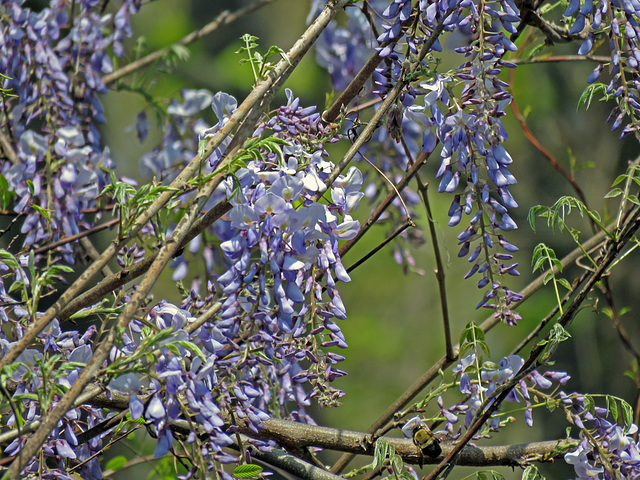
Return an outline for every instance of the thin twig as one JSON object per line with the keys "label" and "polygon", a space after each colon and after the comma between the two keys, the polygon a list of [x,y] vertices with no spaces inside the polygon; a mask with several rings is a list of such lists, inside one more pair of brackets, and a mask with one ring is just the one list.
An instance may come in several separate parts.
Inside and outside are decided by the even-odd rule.
{"label": "thin twig", "polygon": [[85,237],[106,229],[118,224],[119,220],[120,219],[116,218],[92,227],[77,234],[66,236],[57,241],[38,248],[34,250],[34,254],[41,254],[66,244],[74,242]]}
{"label": "thin twig", "polygon": [[394,190],[388,193],[384,200],[373,210],[365,222],[361,225],[360,229],[354,238],[346,242],[340,247],[339,252],[341,257],[345,255],[366,233],[375,223],[397,196],[396,192],[401,192],[424,163],[426,162],[428,155],[425,153],[420,156],[415,164],[411,166],[409,170],[405,173],[399,182],[395,186]]}
{"label": "thin twig", "polygon": [[[512,109],[521,126],[526,137],[543,155],[554,168],[568,181],[587,208],[589,208],[586,196],[577,182],[574,177],[564,170],[559,163],[549,151],[544,148],[527,125],[526,121],[518,108],[516,100],[514,95],[511,102]],[[611,312],[611,319],[621,341],[623,345],[636,359],[640,361],[640,353],[634,346],[629,336],[620,321],[619,314],[615,302],[610,281],[608,277],[602,279],[602,290]],[[540,323],[536,329],[535,333],[533,332],[516,348],[516,352],[525,345],[552,317],[547,317],[544,321]],[[593,219],[589,217],[590,226],[595,233],[598,227]],[[510,84],[514,85],[515,72],[513,68],[510,72]],[[633,162],[637,164],[640,159],[640,157]]]}
{"label": "thin twig", "polygon": [[446,290],[445,272],[436,231],[432,212],[428,196],[428,184],[423,183],[419,176],[420,175],[416,175],[416,179],[426,212],[432,246],[436,263],[435,275],[437,281],[440,298],[440,304],[444,330],[445,336],[445,355],[448,359],[452,359],[454,355],[452,343],[450,320]]}
{"label": "thin twig", "polygon": [[542,56],[526,59],[519,58],[515,59],[509,59],[508,62],[520,65],[524,65],[540,63],[555,63],[579,61],[594,61],[600,63],[606,63],[611,62],[611,58],[603,56],[593,56],[589,55],[585,56],[575,55],[560,55],[554,56],[542,55]]}
{"label": "thin twig", "polygon": [[[450,360],[454,356],[447,296],[446,289],[445,274],[445,270],[440,249],[434,220],[428,195],[428,183],[423,182],[418,171],[415,177],[416,182],[421,195],[427,216],[427,221],[429,226],[430,236],[436,264],[435,274],[437,282],[440,299],[440,305],[442,317],[445,340],[445,356]],[[400,138],[405,154],[413,165],[412,155],[403,133]]]}
{"label": "thin twig", "polygon": [[[81,309],[94,304],[104,297],[104,295],[114,291],[118,288],[146,273],[156,257],[157,253],[156,251],[138,262],[115,273],[105,278],[101,282],[77,297],[73,300],[59,313],[58,318],[61,323],[68,320],[70,316]],[[180,244],[180,248],[184,248],[188,242],[200,234],[208,227],[230,210],[231,206],[228,201],[223,201],[198,218],[188,234]]]}
{"label": "thin twig", "polygon": [[405,230],[410,227],[415,226],[412,220],[409,219],[395,229],[396,230],[391,234],[382,242],[357,261],[352,265],[347,268],[347,272],[351,273],[353,271],[372,257],[385,246],[388,244]]}

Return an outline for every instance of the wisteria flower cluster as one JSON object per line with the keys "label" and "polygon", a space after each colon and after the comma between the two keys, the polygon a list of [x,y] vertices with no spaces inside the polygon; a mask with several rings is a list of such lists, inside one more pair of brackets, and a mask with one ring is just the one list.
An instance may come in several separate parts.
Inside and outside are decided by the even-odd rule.
{"label": "wisteria flower cluster", "polygon": [[640,27],[637,20],[640,11],[638,5],[628,1],[599,2],[571,0],[563,13],[570,27],[569,34],[578,36],[583,39],[578,51],[579,55],[589,55],[594,49],[594,45],[601,39],[607,38],[611,62],[598,64],[586,81],[592,84],[598,82],[606,66],[611,80],[607,83],[593,85],[602,87],[605,98],[614,98],[616,103],[608,118],[612,131],[624,126],[620,134],[621,138],[633,133],[637,137],[640,126],[638,122],[638,114],[640,107],[640,101],[638,68],[640,60],[640,46],[638,38],[640,34]]}
{"label": "wisteria flower cluster", "polygon": [[[226,198],[234,205],[226,218],[216,223],[210,234],[217,235],[223,271],[208,282],[209,296],[203,301],[195,288],[181,306],[203,315],[217,297],[220,310],[215,319],[187,332],[195,317],[188,311],[162,301],[151,309],[145,323],[134,322],[110,354],[110,391],[128,394],[131,419],[143,418],[152,424],[157,443],[155,454],[158,458],[170,451],[175,439],[174,423],[178,420],[195,420],[206,433],[206,443],[194,431],[185,441],[199,451],[198,457],[228,463],[236,459],[221,450],[232,442],[225,427],[230,417],[247,422],[256,432],[269,414],[314,423],[305,409],[314,397],[322,405],[334,405],[343,394],[329,383],[346,373],[335,367],[344,358],[329,348],[348,346],[335,319],[346,319],[346,310],[335,283],[351,281],[338,254],[338,241],[353,238],[360,224],[351,217],[361,199],[362,174],[353,166],[327,189],[325,182],[334,165],[326,159],[325,142],[335,141],[335,130],[322,126],[316,108],[303,108],[291,92],[287,91],[288,102],[257,128],[256,137],[271,134],[277,148],[264,151],[235,171],[214,196]],[[103,415],[91,416],[89,422],[86,416],[71,419],[52,435],[44,454],[56,457],[60,468],[50,470],[51,475],[61,475],[65,461],[92,457],[99,450],[101,433],[92,440],[94,449],[84,454],[87,444],[79,444],[70,435],[101,423]],[[90,343],[64,343],[68,350],[59,349],[60,338],[80,338],[80,332],[62,332],[56,325],[43,337],[44,355],[32,351],[26,365],[45,363],[58,368],[66,362],[86,363],[91,353]],[[170,107],[172,116],[190,118],[210,102],[221,124],[237,103],[229,94],[184,91],[184,102]],[[39,375],[26,368],[13,375],[18,401],[23,392],[44,387]],[[39,420],[56,402],[25,401],[18,404],[21,411],[29,410],[28,421]],[[125,267],[140,261],[142,253],[135,245],[122,251],[118,262]],[[22,279],[26,289],[31,283],[19,261],[6,258],[5,265],[13,265],[14,277]],[[186,144],[174,136],[175,151],[182,151],[176,162],[198,143],[186,135]],[[159,166],[158,173],[170,165],[144,157],[143,166]],[[14,455],[24,441],[16,439],[6,452]],[[29,472],[43,467],[35,458],[27,468]],[[203,137],[220,127],[198,129]],[[82,468],[96,469],[96,462],[86,462]],[[50,349],[65,357],[48,358]],[[303,132],[304,143],[297,140],[298,132]],[[3,291],[4,298],[13,303],[14,299]],[[180,125],[179,118],[173,118],[172,125]],[[14,345],[5,341],[4,350]],[[215,158],[209,170],[215,169]]]}
{"label": "wisteria flower cluster", "polygon": [[[7,420],[7,425],[18,429],[26,423],[42,420],[44,413],[55,406],[58,396],[71,386],[92,354],[93,343],[95,339],[96,329],[92,327],[82,334],[76,331],[63,331],[55,319],[40,337],[40,347],[28,349],[23,352],[12,367],[10,377],[3,376],[3,384],[12,391],[14,410]],[[48,478],[68,478],[67,473],[69,461],[78,465],[76,471],[85,478],[97,479],[102,478],[98,455],[104,445],[99,435],[82,442],[77,441],[80,433],[95,427],[104,420],[103,409],[87,405],[83,405],[69,411],[51,432],[47,441],[42,447],[42,457],[50,462],[47,474]],[[5,453],[10,456],[18,453],[28,437],[20,436],[4,448]],[[44,465],[35,457],[25,468],[24,473],[42,471]],[[4,355],[15,345],[15,341],[0,337],[0,352]]]}
{"label": "wisteria flower cluster", "polygon": [[[130,17],[138,12],[140,1],[126,0],[112,13],[103,13],[99,2],[54,1],[47,7],[36,13],[20,0],[11,0],[0,5],[2,22],[0,70],[5,77],[2,87],[13,94],[4,99],[1,126],[13,141],[4,143],[4,157],[12,160],[0,162],[0,171],[15,194],[15,203],[10,207],[14,212],[28,216],[21,227],[24,247],[73,235],[92,225],[85,215],[96,207],[98,194],[109,180],[105,172],[115,167],[108,148],[102,145],[98,127],[105,120],[99,95],[107,92],[102,76],[113,71],[112,55],[124,56],[123,42],[131,33]],[[73,263],[75,257],[73,249],[69,244],[59,247],[67,263]]]}
{"label": "wisteria flower cluster", "polygon": [[[336,286],[336,281],[350,281],[338,254],[338,241],[354,237],[360,224],[350,216],[357,209],[361,196],[362,176],[357,168],[351,167],[347,173],[338,177],[327,193],[325,182],[334,165],[325,159],[324,143],[337,141],[336,132],[322,125],[314,107],[302,108],[299,100],[287,89],[287,104],[272,113],[271,118],[258,126],[253,138],[269,134],[282,145],[282,149],[261,151],[258,159],[247,162],[225,181],[219,191],[234,205],[225,221],[217,222],[213,230],[220,242],[222,270],[209,285],[209,293],[219,292],[224,296],[220,316],[224,326],[242,337],[260,327],[268,337],[258,336],[254,340],[261,343],[268,339],[268,357],[273,358],[275,344],[292,334],[294,343],[279,353],[279,358],[300,357],[288,359],[287,378],[293,373],[297,382],[311,381],[315,388],[310,397],[318,397],[321,403],[334,404],[341,394],[324,383],[344,374],[333,366],[342,356],[317,351],[317,347],[346,346],[346,342],[333,318],[345,319],[346,311]],[[200,92],[183,92],[185,106],[190,98],[211,98],[214,112],[219,121],[214,127],[200,130],[200,137],[212,136],[235,110],[237,103],[234,98],[221,92],[214,95]],[[181,279],[186,272],[187,261],[181,255],[173,279]],[[182,303],[183,307],[202,308],[198,295]],[[306,358],[314,364],[309,371],[299,368],[298,361]],[[306,418],[303,408],[307,401],[302,399],[295,417]],[[220,159],[215,152],[210,159],[210,169],[215,170]],[[189,115],[199,112],[203,102],[188,102],[196,107]],[[317,198],[330,196],[330,204],[317,202]],[[197,251],[201,242],[193,240],[191,251]],[[263,349],[247,344],[248,351],[259,351]],[[213,253],[206,253],[210,246],[205,244],[205,258],[212,258]],[[328,304],[323,302],[324,289],[330,298]],[[287,401],[279,402],[285,416]],[[214,271],[214,265],[208,262],[207,270]],[[310,304],[307,299],[309,295],[315,298]],[[145,156],[144,165],[152,165]],[[215,193],[211,201],[221,197]],[[299,399],[306,397],[300,390]]]}
{"label": "wisteria flower cluster", "polygon": [[[452,370],[458,377],[460,391],[469,396],[466,402],[447,409],[443,413],[447,421],[444,431],[454,435],[453,425],[458,421],[457,414],[464,412],[465,417],[464,424],[467,429],[478,413],[488,407],[492,401],[486,402],[497,389],[512,380],[524,364],[524,359],[517,355],[511,355],[502,359],[498,365],[490,366],[486,364],[478,365],[476,354],[472,353],[463,358]],[[525,421],[529,426],[533,426],[532,407],[530,393],[531,389],[548,390],[553,386],[553,382],[563,385],[569,381],[570,377],[565,372],[547,371],[541,374],[536,370],[532,370],[514,386],[505,399],[508,402],[525,403]],[[497,429],[500,425],[500,416],[494,414],[491,419],[490,428]]]}
{"label": "wisteria flower cluster", "polygon": [[[607,396],[607,409],[595,405],[593,396],[576,393],[568,394],[557,388],[567,384],[570,378],[566,372],[533,370],[518,382],[509,392],[504,401],[525,404],[525,423],[533,427],[532,397],[543,397],[543,402],[536,405],[555,405],[566,413],[566,418],[579,429],[579,445],[564,455],[565,461],[574,467],[577,478],[599,478],[603,479],[636,478],[640,475],[640,448],[633,436],[637,431],[637,426],[632,423],[632,408],[623,400]],[[469,427],[481,408],[486,409],[492,401],[486,401],[497,388],[513,379],[524,364],[524,360],[519,355],[511,355],[502,359],[496,368],[478,367],[475,352],[462,359],[452,371],[459,375],[459,388],[462,393],[469,395],[469,399],[464,403],[445,408],[439,398],[441,413],[447,422],[441,433],[454,438],[459,435],[460,429],[455,430],[454,425],[458,423],[460,413],[465,415],[465,428]],[[497,430],[500,426],[500,416],[497,411],[491,418],[490,427]],[[544,394],[553,387],[556,382],[556,388],[551,394]],[[504,403],[499,409],[508,408]]]}
{"label": "wisteria flower cluster", "polygon": [[560,392],[562,404],[575,425],[580,429],[580,443],[576,449],[565,454],[565,461],[574,467],[577,478],[601,478],[606,480],[618,478],[627,478],[632,479],[640,477],[640,445],[634,437],[638,430],[637,426],[631,422],[631,407],[624,402],[620,412],[616,400],[608,397],[607,408],[596,406],[591,397],[576,393],[568,394]]}
{"label": "wisteria flower cluster", "polygon": [[[264,135],[269,131],[286,142],[281,151],[267,152],[258,160],[247,162],[223,185],[233,206],[227,220],[216,227],[227,270],[216,280],[225,298],[220,309],[220,325],[250,339],[256,334],[255,341],[267,343],[262,348],[246,343],[247,352],[265,349],[262,354],[272,361],[276,356],[287,365],[282,373],[292,388],[299,389],[296,385],[308,381],[315,385],[310,397],[318,397],[320,403],[334,404],[342,392],[332,390],[324,383],[344,374],[332,366],[341,356],[320,351],[319,347],[346,347],[346,342],[334,319],[346,319],[346,311],[335,282],[350,280],[338,254],[338,241],[354,237],[360,224],[351,217],[361,198],[362,176],[357,168],[351,167],[347,173],[338,177],[327,192],[325,182],[334,165],[325,158],[323,143],[326,135],[332,141],[331,133],[320,125],[319,114],[299,106],[299,100],[287,90],[288,102],[257,130]],[[304,417],[305,396],[299,391],[297,417]],[[303,130],[308,143],[302,144],[291,134]],[[304,360],[311,361],[312,368],[300,369],[299,361]],[[321,195],[331,200],[327,203],[318,201]],[[286,396],[279,404],[286,409]],[[324,300],[324,289],[329,301]]]}
{"label": "wisteria flower cluster", "polygon": [[[386,21],[376,47],[383,61],[377,69],[378,79],[372,93],[385,96],[390,87],[402,79],[405,58],[410,60],[416,57],[425,43],[430,42],[430,52],[442,51],[440,40],[429,32],[452,32],[470,39],[467,45],[458,47],[456,51],[469,59],[459,67],[444,74],[435,73],[436,63],[423,60],[420,69],[430,79],[415,86],[409,81],[396,111],[389,114],[389,124],[396,122],[407,140],[408,152],[394,137],[392,128],[380,129],[366,148],[376,159],[382,158],[378,165],[390,178],[398,178],[419,153],[435,151],[437,142],[441,143],[441,164],[436,176],[440,178],[438,191],[455,194],[449,212],[449,226],[459,225],[464,214],[470,216],[469,225],[459,236],[459,257],[467,257],[472,266],[465,278],[479,274],[478,287],[486,291],[478,306],[493,309],[497,318],[513,326],[521,317],[512,308],[522,298],[501,282],[503,275],[520,275],[512,254],[518,250],[504,235],[518,227],[507,211],[518,206],[508,188],[517,182],[508,169],[513,160],[502,144],[508,139],[501,120],[511,100],[506,83],[498,77],[504,67],[514,67],[502,57],[517,48],[506,35],[486,26],[497,22],[509,33],[515,33],[519,20],[518,9],[512,1],[492,2],[484,5],[480,12],[472,2],[418,2],[416,17],[419,27],[406,28],[413,22],[414,9],[410,0],[395,0],[379,14]],[[318,46],[318,58],[328,58],[339,42],[332,48],[324,44]],[[460,101],[451,102],[451,91],[461,86]],[[409,192],[407,196],[409,204],[416,203],[418,199]],[[373,197],[378,193],[379,187],[366,189]],[[390,157],[400,157],[399,166],[389,161]],[[396,151],[389,155],[389,145],[395,145]],[[355,9],[352,18],[361,14]]]}

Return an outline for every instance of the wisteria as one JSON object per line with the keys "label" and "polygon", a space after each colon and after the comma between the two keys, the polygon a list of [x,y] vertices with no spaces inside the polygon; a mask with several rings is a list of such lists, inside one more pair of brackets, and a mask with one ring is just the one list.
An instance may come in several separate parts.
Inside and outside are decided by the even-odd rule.
{"label": "wisteria", "polygon": [[580,443],[576,449],[565,454],[564,458],[567,463],[572,465],[578,478],[591,478],[595,477],[604,479],[625,478],[638,478],[640,474],[640,447],[635,436],[639,428],[629,420],[629,405],[623,405],[625,408],[623,424],[619,425],[618,411],[614,404],[616,400],[608,398],[608,408],[585,404],[587,400],[594,402],[591,398],[575,393],[571,394],[559,393],[568,415],[573,416],[573,422],[580,430]]}
{"label": "wisteria", "polygon": [[[449,212],[451,227],[460,224],[463,212],[470,216],[469,225],[459,236],[460,243],[459,257],[468,256],[473,243],[477,244],[468,259],[472,266],[466,277],[479,273],[478,287],[486,290],[478,306],[495,310],[495,315],[509,325],[515,325],[521,316],[511,308],[521,300],[521,296],[502,283],[502,276],[519,274],[512,255],[518,248],[505,239],[504,234],[518,227],[507,211],[519,206],[508,189],[517,179],[507,170],[513,160],[503,145],[508,137],[501,120],[511,99],[505,82],[499,78],[502,68],[515,66],[503,60],[505,54],[517,48],[503,32],[485,31],[484,22],[493,19],[500,22],[508,33],[515,33],[518,20],[518,7],[507,1],[486,6],[483,16],[463,1],[457,10],[451,2],[418,3],[418,19],[423,31],[432,31],[442,26],[444,31],[473,31],[479,39],[455,50],[469,59],[459,67],[445,74],[436,73],[437,63],[423,60],[420,69],[433,80],[421,82],[415,87],[409,84],[402,100],[402,109],[392,114],[405,120],[393,120],[390,112],[388,123],[397,122],[410,144],[411,155],[434,151],[436,142],[441,144],[441,164],[436,176],[440,178],[438,192],[455,193]],[[380,55],[384,60],[376,72],[378,80],[371,92],[383,96],[402,75],[402,59],[416,56],[424,43],[432,42],[431,51],[443,51],[439,39],[413,35],[403,30],[412,12],[411,2],[398,0],[391,3],[380,15],[389,21],[383,34],[378,37]],[[376,146],[397,145],[389,126],[385,132],[382,128],[367,149],[371,149],[375,156],[385,158],[391,153]],[[408,152],[397,146],[398,151],[390,154],[399,158],[400,167],[405,168],[411,162]],[[456,85],[461,85],[460,102],[452,103],[450,93]],[[331,52],[322,42],[318,47],[320,60],[331,56]],[[387,174],[394,174],[394,165],[385,160],[379,164]],[[404,57],[399,56],[395,49],[402,49]],[[398,41],[402,37],[404,41],[401,48]],[[361,14],[356,9],[353,18]],[[336,69],[329,65],[328,69],[332,72]]]}
{"label": "wisteria", "polygon": [[[511,403],[524,403],[526,408],[524,415],[526,424],[533,427],[532,398],[545,399],[536,405],[561,409],[576,428],[579,436],[576,447],[564,454],[565,461],[573,467],[578,478],[637,478],[640,474],[640,446],[634,435],[638,430],[631,417],[631,407],[625,402],[610,396],[606,396],[606,408],[595,405],[597,397],[574,392],[568,394],[557,388],[567,385],[570,379],[568,373],[556,371],[547,371],[543,373],[534,370],[518,381],[508,394],[502,408],[508,411]],[[464,422],[467,427],[477,415],[480,408],[486,408],[491,404],[486,401],[496,389],[512,380],[524,364],[524,359],[516,355],[503,358],[497,367],[477,369],[476,354],[470,354],[451,370],[459,375],[459,387],[461,392],[468,395],[468,401],[445,409],[440,398],[438,402],[446,424],[442,432],[455,439],[460,433],[454,427],[458,423],[460,414],[464,414]],[[501,415],[497,412],[492,415],[489,427],[494,430],[500,429]],[[412,425],[411,420],[406,425]]]}
{"label": "wisteria", "polygon": [[[213,77],[165,96],[155,93],[153,76],[172,67],[171,54],[268,2],[221,15],[164,52],[146,54],[131,19],[144,17],[146,3],[139,0],[52,0],[44,2],[5,0],[0,5],[0,215],[5,219],[0,230],[0,472],[1,478],[100,479],[137,464],[136,458],[106,462],[112,446],[138,435],[151,439],[138,456],[155,465],[169,465],[175,478],[263,478],[269,474],[254,459],[296,475],[316,470],[337,478],[350,459],[344,456],[329,470],[315,456],[319,448],[377,456],[383,447],[375,441],[391,430],[407,438],[385,438],[394,447],[354,474],[388,471],[405,479],[404,463],[437,463],[427,479],[446,476],[456,465],[478,465],[467,445],[501,433],[515,420],[534,427],[534,413],[561,411],[570,430],[560,447],[496,460],[496,464],[529,468],[540,459],[563,458],[579,478],[640,478],[640,455],[632,406],[617,396],[564,392],[571,376],[552,367],[558,344],[571,338],[567,330],[592,294],[600,288],[621,341],[637,359],[632,340],[622,328],[608,280],[615,265],[627,257],[638,228],[638,169],[632,163],[606,198],[621,197],[614,229],[581,202],[596,234],[561,261],[546,247],[550,269],[520,293],[511,285],[522,259],[515,233],[523,216],[516,195],[518,160],[511,150],[506,118],[517,96],[509,73],[555,43],[571,41],[578,59],[597,60],[579,104],[588,106],[595,94],[613,103],[608,121],[621,137],[638,137],[640,7],[632,1],[572,0],[555,5],[507,0],[313,0],[306,31],[290,50],[260,45],[250,33],[251,46],[236,51],[238,63],[250,63],[254,79],[241,86],[245,99],[220,90]],[[356,441],[353,432],[318,426],[318,409],[341,406],[350,339],[343,331],[351,312],[343,287],[358,275],[354,270],[388,244],[406,272],[424,273],[419,265],[425,243],[432,248],[444,335],[442,357]],[[126,177],[101,132],[108,119],[103,104],[109,89],[138,94],[146,105],[119,128],[151,148],[140,156],[137,179]],[[286,80],[309,51],[334,85],[324,111]],[[526,318],[520,304],[548,282],[554,282],[557,303],[547,306],[543,318]],[[496,325],[522,338],[510,354],[499,345],[501,360],[494,364],[486,335]],[[387,239],[354,263],[343,260],[358,241],[382,223]],[[483,325],[453,317],[448,304],[464,305],[465,317],[491,311]],[[444,280],[456,256],[467,260],[466,274]],[[169,270],[171,293],[160,295],[152,289],[164,270]],[[567,227],[564,214],[544,212],[552,225],[562,224],[578,243],[579,231]],[[387,329],[389,343],[404,326],[396,308]],[[429,183],[448,206],[438,212],[430,202]],[[576,267],[572,282],[558,278],[570,264]],[[550,160],[575,189],[575,177]],[[457,293],[473,281],[476,297]],[[435,337],[434,321],[428,311],[427,335]],[[456,241],[443,247],[450,229]],[[369,342],[365,328],[356,342]],[[561,298],[558,284],[570,292]],[[636,365],[630,372],[639,385]]]}
{"label": "wisteria", "polygon": [[[115,167],[108,148],[102,144],[98,126],[105,121],[100,96],[107,91],[101,77],[113,71],[112,55],[124,56],[123,41],[131,35],[130,16],[138,11],[140,1],[124,1],[114,13],[101,15],[94,2],[81,2],[73,13],[73,24],[68,32],[60,33],[68,28],[69,17],[68,2],[56,1],[38,13],[21,6],[22,1],[7,1],[2,7],[3,33],[0,45],[2,52],[0,70],[7,78],[2,86],[16,95],[5,99],[3,123],[15,140],[14,162],[3,161],[0,171],[8,181],[19,200],[11,209],[28,215],[21,229],[24,247],[75,234],[89,227],[84,212],[96,206],[96,198],[109,179],[105,172]],[[50,221],[34,210],[27,207],[30,203],[52,211]],[[69,245],[60,248],[67,262],[73,263],[74,253]]]}

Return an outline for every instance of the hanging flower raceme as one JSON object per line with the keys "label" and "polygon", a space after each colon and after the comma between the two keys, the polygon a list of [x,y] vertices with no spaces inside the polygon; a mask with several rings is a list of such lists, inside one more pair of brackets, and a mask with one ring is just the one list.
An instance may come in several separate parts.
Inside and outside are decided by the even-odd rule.
{"label": "hanging flower raceme", "polygon": [[[21,228],[24,247],[73,235],[92,226],[84,213],[96,206],[99,194],[109,181],[108,171],[115,169],[109,150],[101,145],[98,125],[104,122],[103,109],[99,96],[107,90],[101,76],[114,71],[109,54],[124,55],[122,43],[131,33],[129,18],[138,11],[140,0],[124,0],[114,15],[102,15],[98,2],[73,2],[57,1],[37,13],[20,1],[9,1],[2,4],[3,33],[0,37],[2,87],[12,94],[3,99],[5,115],[1,128],[12,141],[4,147],[16,154],[11,161],[6,154],[0,161],[0,173],[6,180],[13,199],[9,209],[26,216]],[[69,243],[58,248],[66,263],[74,264],[76,254]],[[70,16],[75,21],[69,26]]]}

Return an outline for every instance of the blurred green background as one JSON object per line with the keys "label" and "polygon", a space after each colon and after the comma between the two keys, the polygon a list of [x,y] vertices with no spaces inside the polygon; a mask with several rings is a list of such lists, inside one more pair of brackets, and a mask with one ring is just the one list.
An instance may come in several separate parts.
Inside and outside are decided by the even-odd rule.
{"label": "blurred green background", "polygon": [[[425,275],[404,274],[387,248],[352,274],[352,282],[341,289],[349,318],[340,323],[349,345],[345,362],[339,366],[350,374],[335,383],[346,393],[340,408],[319,410],[315,416],[320,424],[354,430],[364,430],[443,353],[443,333],[430,239],[414,255]],[[593,207],[606,216],[614,212],[618,203],[602,201],[613,180],[638,153],[638,144],[632,140],[620,141],[605,123],[611,106],[595,101],[589,110],[576,111],[576,105],[594,62],[561,62],[519,66],[516,72],[513,92],[532,132],[566,169],[570,169],[570,157],[575,159],[576,176]],[[240,101],[250,90],[252,81],[249,65],[239,65],[240,35],[247,33],[258,36],[261,47],[276,45],[287,50],[304,30],[310,2],[303,0],[278,0],[190,46],[191,58],[168,73],[154,73],[150,91],[157,96],[177,96],[182,88],[200,88],[231,93]],[[630,368],[631,356],[623,349],[609,318],[597,308],[605,305],[602,298],[592,297],[569,330],[573,338],[559,348],[553,369],[568,371],[573,377],[565,390],[619,395],[635,406],[636,386],[622,373]],[[517,291],[531,280],[531,251],[538,242],[548,243],[560,258],[575,247],[567,236],[552,232],[541,219],[534,233],[525,219],[531,205],[550,205],[561,195],[574,195],[567,183],[526,139],[511,111],[504,120],[510,138],[506,146],[514,160],[512,171],[520,183],[510,190],[521,206],[513,215],[520,227],[509,239],[518,246],[521,277],[511,280],[511,287]],[[481,296],[473,281],[462,281],[468,265],[457,257],[456,236],[464,227],[448,228],[446,213],[452,197],[435,193],[434,173],[438,166],[436,157],[423,170],[423,178],[433,184],[430,196],[446,265],[446,281],[454,341],[469,321],[482,322],[487,312],[474,309]],[[168,45],[215,18],[224,9],[234,10],[250,2],[191,0],[158,0],[145,5],[133,24],[135,32],[143,37],[146,53]],[[137,160],[157,143],[160,134],[151,115],[152,133],[141,146],[132,128],[137,113],[146,107],[144,99],[134,93],[113,90],[104,100],[108,122],[104,130],[105,142],[110,146],[122,175],[141,179]],[[516,327],[497,326],[488,336],[494,362],[499,360],[546,315],[555,302],[550,285],[521,307],[522,322]],[[639,279],[633,258],[625,267],[615,270],[610,277],[618,308],[631,308],[621,321],[633,339],[639,341],[637,320]],[[550,414],[534,411],[534,429],[528,429],[519,421],[485,443],[515,443],[563,437],[566,425],[560,413]],[[305,105],[324,105],[326,93],[330,91],[328,75],[313,62],[312,54],[297,69],[287,84]],[[383,228],[375,228],[344,260],[349,266],[384,238]],[[156,297],[180,300],[168,273],[156,291]],[[542,468],[551,479],[572,476],[572,471],[558,461],[554,466]],[[559,45],[550,50],[558,54],[574,55],[577,45]],[[571,223],[588,237],[589,226],[575,214]],[[452,478],[460,478],[471,473],[472,469],[457,468]],[[454,54],[445,52],[445,63],[463,62]],[[520,471],[500,470],[508,478],[520,478]],[[361,202],[361,218],[365,218],[368,204]],[[574,269],[564,273],[570,280],[578,271]],[[332,150],[336,162],[343,147]],[[131,469],[118,478],[131,478]],[[435,414],[437,407],[431,406],[428,414]],[[424,216],[417,221],[425,227]]]}

